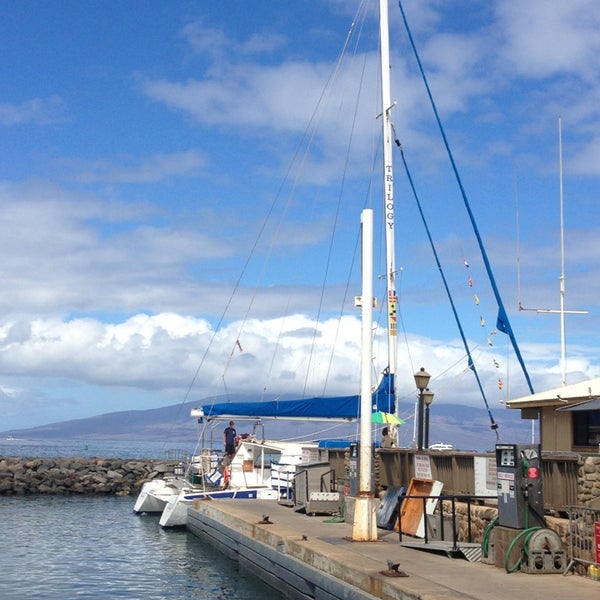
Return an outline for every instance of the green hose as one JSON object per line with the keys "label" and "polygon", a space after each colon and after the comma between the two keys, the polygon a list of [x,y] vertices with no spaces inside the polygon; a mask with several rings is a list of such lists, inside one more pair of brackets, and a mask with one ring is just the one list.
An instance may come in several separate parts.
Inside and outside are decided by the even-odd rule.
{"label": "green hose", "polygon": [[522,555],[511,568],[508,565],[509,557],[515,545],[521,538],[525,536],[525,539],[523,543],[523,553],[528,554],[528,544],[531,537],[534,533],[542,528],[538,526],[522,530],[516,537],[515,537],[509,546],[504,559],[504,566],[507,573],[511,573],[520,568],[522,561]]}
{"label": "green hose", "polygon": [[483,557],[488,558],[489,544],[489,538],[491,534],[492,529],[496,526],[499,520],[497,515],[485,528],[481,544]]}

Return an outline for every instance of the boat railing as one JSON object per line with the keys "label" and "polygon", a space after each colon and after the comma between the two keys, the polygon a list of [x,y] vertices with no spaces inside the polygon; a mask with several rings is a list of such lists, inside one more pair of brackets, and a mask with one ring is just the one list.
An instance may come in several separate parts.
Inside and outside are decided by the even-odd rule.
{"label": "boat railing", "polygon": [[190,457],[189,453],[185,450],[181,449],[170,449],[165,451],[164,455],[166,460],[173,461],[188,463]]}
{"label": "boat railing", "polygon": [[271,488],[277,491],[281,503],[287,503],[292,502],[293,494],[295,469],[286,468],[280,464],[272,463],[270,470],[270,476]]}
{"label": "boat railing", "polygon": [[220,485],[223,477],[221,469],[225,455],[221,452],[208,448],[203,448],[200,454],[192,457],[187,469],[187,476],[190,482],[195,485],[202,484],[206,484],[212,487]]}

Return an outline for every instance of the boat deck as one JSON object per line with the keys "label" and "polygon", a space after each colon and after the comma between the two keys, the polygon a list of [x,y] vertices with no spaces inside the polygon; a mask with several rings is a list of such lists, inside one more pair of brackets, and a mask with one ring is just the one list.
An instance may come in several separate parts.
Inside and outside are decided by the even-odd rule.
{"label": "boat deck", "polygon": [[[518,598],[541,600],[556,598],[563,600],[597,600],[600,592],[600,583],[574,574],[528,574],[521,572],[509,573],[494,566],[468,560],[463,556],[450,558],[446,552],[431,552],[421,547],[400,544],[397,531],[378,530],[378,541],[352,542],[353,528],[351,524],[326,516],[308,516],[269,500],[198,501],[188,512],[188,527],[194,534],[207,539],[229,556],[280,588],[286,583],[294,585],[298,598],[324,597],[363,600],[378,598],[385,600],[514,600]],[[398,565],[398,571],[390,571],[388,561]]]}

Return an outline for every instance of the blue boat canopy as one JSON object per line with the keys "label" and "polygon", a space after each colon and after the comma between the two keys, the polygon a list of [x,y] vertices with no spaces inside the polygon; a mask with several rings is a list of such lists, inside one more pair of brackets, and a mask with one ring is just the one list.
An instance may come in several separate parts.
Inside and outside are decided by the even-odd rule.
{"label": "blue boat canopy", "polygon": [[[299,400],[283,400],[219,403],[208,406],[202,407],[203,416],[208,419],[235,417],[298,419],[333,420],[358,420],[360,411],[360,394],[350,396],[330,397],[318,397]],[[395,408],[394,395],[393,376],[386,371],[372,396],[373,411],[394,412]]]}

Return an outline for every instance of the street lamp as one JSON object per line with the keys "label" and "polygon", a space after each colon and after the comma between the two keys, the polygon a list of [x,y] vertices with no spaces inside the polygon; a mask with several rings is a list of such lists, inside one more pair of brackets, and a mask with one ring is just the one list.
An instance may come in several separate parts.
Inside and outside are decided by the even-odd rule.
{"label": "street lamp", "polygon": [[418,411],[418,449],[423,450],[423,424],[424,392],[427,388],[431,376],[422,366],[419,371],[414,374],[414,378],[416,386],[419,392]]}
{"label": "street lamp", "polygon": [[422,394],[424,399],[425,407],[425,427],[424,442],[424,446],[427,450],[429,447],[429,410],[434,398],[434,393],[429,390],[430,389],[425,389]]}

